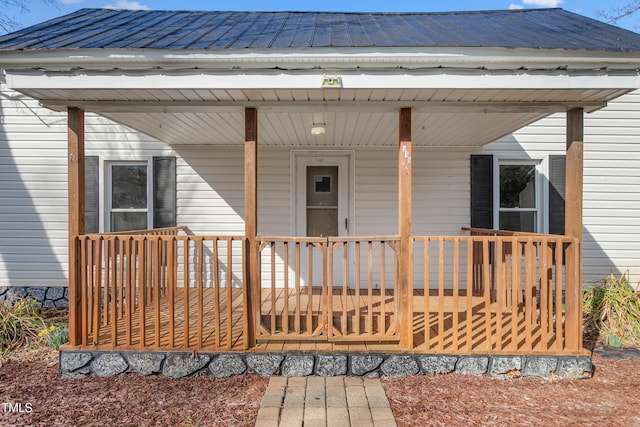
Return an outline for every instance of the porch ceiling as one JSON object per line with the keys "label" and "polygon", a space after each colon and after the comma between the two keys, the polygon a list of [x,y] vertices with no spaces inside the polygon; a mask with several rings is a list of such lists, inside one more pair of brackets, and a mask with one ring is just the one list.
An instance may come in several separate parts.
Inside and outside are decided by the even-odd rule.
{"label": "porch ceiling", "polygon": [[[445,89],[412,88],[408,89],[358,89],[72,89],[27,89],[22,92],[37,99],[50,108],[64,110],[69,106],[76,106],[99,114],[171,144],[237,145],[244,141],[244,107],[250,106],[259,108],[259,139],[262,146],[395,146],[397,142],[398,110],[402,107],[413,107],[414,144],[420,146],[477,146],[485,144],[552,113],[582,106],[588,112],[601,108],[607,101],[629,91],[625,89]],[[314,123],[325,123],[326,134],[312,137],[310,129]]]}

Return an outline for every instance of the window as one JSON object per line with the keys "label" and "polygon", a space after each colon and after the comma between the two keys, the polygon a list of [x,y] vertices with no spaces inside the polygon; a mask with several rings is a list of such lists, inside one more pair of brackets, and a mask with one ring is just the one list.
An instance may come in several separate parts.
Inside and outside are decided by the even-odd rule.
{"label": "window", "polygon": [[160,156],[134,160],[102,159],[97,156],[85,156],[85,232],[90,233],[169,227],[176,226],[177,215],[176,158],[172,156]]}
{"label": "window", "polygon": [[492,154],[471,155],[470,162],[470,206],[470,225],[474,228],[499,229],[517,231],[559,234],[564,234],[564,224],[566,159],[564,155],[549,155],[536,160],[515,160],[499,159]]}
{"label": "window", "polygon": [[104,228],[111,232],[147,229],[152,222],[152,209],[151,204],[153,199],[150,192],[152,186],[150,180],[149,163],[145,162],[109,162],[107,172],[108,193],[107,205],[107,220]]}
{"label": "window", "polygon": [[537,164],[529,162],[499,162],[498,184],[497,188],[498,204],[498,221],[499,229],[504,230],[530,232],[536,232],[540,229],[539,224],[539,217],[540,203]]}

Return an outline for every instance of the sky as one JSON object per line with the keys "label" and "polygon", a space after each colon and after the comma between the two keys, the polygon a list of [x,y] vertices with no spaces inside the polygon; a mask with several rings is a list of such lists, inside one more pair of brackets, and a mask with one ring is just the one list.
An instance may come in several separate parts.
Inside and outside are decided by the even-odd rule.
{"label": "sky", "polygon": [[[599,13],[606,12],[630,2],[632,0],[447,0],[376,0],[358,1],[336,0],[311,1],[307,0],[142,0],[137,1],[125,0],[58,0],[57,6],[46,0],[23,0],[28,9],[22,11],[19,7],[7,5],[0,0],[0,4],[6,10],[2,11],[19,24],[18,29],[73,12],[81,8],[107,8],[130,9],[169,10],[276,11],[340,11],[363,12],[427,12],[473,10],[520,9],[547,7],[560,7],[566,10],[604,21]],[[618,25],[636,31],[640,31],[640,12],[635,17],[619,21]]]}

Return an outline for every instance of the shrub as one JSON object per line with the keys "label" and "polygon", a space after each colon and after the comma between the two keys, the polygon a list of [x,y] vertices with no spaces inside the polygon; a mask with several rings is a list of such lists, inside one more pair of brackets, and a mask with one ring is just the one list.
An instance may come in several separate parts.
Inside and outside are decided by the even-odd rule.
{"label": "shrub", "polygon": [[4,358],[9,352],[16,348],[39,340],[38,333],[47,327],[46,323],[42,315],[42,307],[38,302],[31,298],[27,298],[21,300],[14,304],[6,301],[0,303],[0,358]]}
{"label": "shrub", "polygon": [[39,344],[44,343],[50,347],[57,348],[68,341],[69,332],[66,319],[59,311],[43,310],[42,305],[30,297],[16,302],[6,301],[0,302],[0,363],[4,360],[10,352],[22,346]]}
{"label": "shrub", "polygon": [[627,274],[618,278],[612,275],[603,281],[586,289],[583,294],[583,307],[585,327],[604,340],[607,345],[616,346],[640,346],[640,293],[634,291],[629,283]]}

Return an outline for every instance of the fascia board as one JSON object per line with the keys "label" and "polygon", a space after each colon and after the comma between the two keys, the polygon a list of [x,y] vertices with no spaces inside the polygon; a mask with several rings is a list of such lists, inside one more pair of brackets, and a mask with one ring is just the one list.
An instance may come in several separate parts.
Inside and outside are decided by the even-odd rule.
{"label": "fascia board", "polygon": [[[105,90],[116,89],[253,89],[320,89],[322,81],[326,74],[320,70],[288,72],[279,70],[266,70],[259,72],[205,72],[197,70],[138,72],[111,71],[107,73],[92,72],[84,70],[67,73],[32,71],[7,71],[7,85],[14,90],[34,89],[58,89],[62,90],[87,89]],[[511,71],[503,72],[489,72],[485,70],[453,71],[436,69],[428,71],[409,71],[404,70],[368,72],[342,72],[338,74],[342,81],[342,89],[369,89],[378,88],[401,89],[524,89],[640,89],[640,75],[637,70],[614,72],[601,70],[597,72],[571,72],[564,70],[541,72]],[[336,90],[328,87],[327,91]]]}

